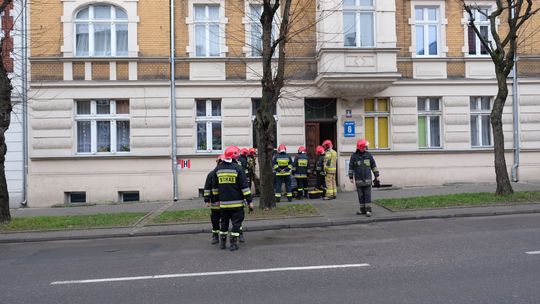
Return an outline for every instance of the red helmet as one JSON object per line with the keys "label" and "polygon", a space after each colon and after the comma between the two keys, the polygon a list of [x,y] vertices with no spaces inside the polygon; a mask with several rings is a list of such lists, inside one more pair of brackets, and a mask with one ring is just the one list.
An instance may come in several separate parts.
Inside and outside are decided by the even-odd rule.
{"label": "red helmet", "polygon": [[298,149],[298,153],[305,153],[306,152],[306,148],[303,146],[299,146]]}
{"label": "red helmet", "polygon": [[319,145],[319,146],[316,147],[316,153],[319,154],[323,154],[325,151],[323,147]]}
{"label": "red helmet", "polygon": [[224,160],[224,158],[225,158],[223,154],[221,154],[217,157],[216,162],[218,163]]}
{"label": "red helmet", "polygon": [[250,148],[248,152],[249,152],[250,155],[255,155],[256,153],[256,149],[254,148]]}
{"label": "red helmet", "polygon": [[278,153],[285,152],[287,151],[285,150],[287,150],[285,145],[284,144],[280,144],[278,148]]}
{"label": "red helmet", "polygon": [[326,149],[331,148],[333,147],[332,142],[332,141],[328,139],[326,140],[322,143],[322,146]]}
{"label": "red helmet", "polygon": [[226,159],[236,159],[238,158],[240,154],[240,150],[238,147],[234,146],[230,146],[225,149],[224,154],[223,154]]}
{"label": "red helmet", "polygon": [[249,152],[250,151],[246,148],[242,148],[241,151],[241,155],[247,155]]}
{"label": "red helmet", "polygon": [[364,152],[367,148],[369,144],[366,139],[362,139],[358,140],[358,141],[356,145],[358,150],[362,152]]}

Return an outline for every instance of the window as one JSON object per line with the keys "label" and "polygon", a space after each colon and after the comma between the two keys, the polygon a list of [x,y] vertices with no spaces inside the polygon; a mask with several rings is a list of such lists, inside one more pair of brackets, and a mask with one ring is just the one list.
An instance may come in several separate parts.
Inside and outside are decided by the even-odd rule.
{"label": "window", "polygon": [[440,128],[441,116],[440,99],[432,97],[422,97],[418,99],[418,124],[419,146],[421,148],[438,148],[441,146],[440,141]]}
{"label": "window", "polygon": [[[259,107],[261,100],[260,98],[253,98],[252,101],[252,136],[253,134],[252,138],[253,144],[251,145],[255,148],[257,148],[257,140],[255,124],[256,116],[256,112]],[[273,143],[274,147],[277,147],[277,121],[278,123],[277,108],[275,104],[274,103],[271,110],[273,115],[276,122],[276,123],[274,127],[274,141]]]}
{"label": "window", "polygon": [[86,203],[86,192],[65,192],[65,199],[67,203]]}
{"label": "window", "polygon": [[208,57],[215,56],[220,56],[220,6],[216,5],[194,5],[194,14],[196,50],[196,56]]}
{"label": "window", "polygon": [[344,47],[374,47],[374,0],[343,0],[343,7]]}
{"label": "window", "polygon": [[202,100],[196,100],[196,113],[197,147],[197,152],[209,152],[222,150],[222,129],[221,106],[221,100],[215,99],[204,99]]}
{"label": "window", "polygon": [[[248,34],[249,54],[250,57],[261,57],[263,49],[262,41],[263,31],[262,26],[260,20],[263,10],[263,4],[249,4],[247,19]],[[275,37],[279,30],[276,20],[278,17],[277,12],[274,16],[272,34],[272,41],[275,41]],[[276,52],[273,56],[277,56]]]}
{"label": "window", "polygon": [[365,122],[365,138],[370,143],[370,147],[377,149],[384,149],[389,148],[389,108],[387,99],[379,98],[364,100]]}
{"label": "window", "polygon": [[86,100],[86,101],[76,101],[76,115],[75,117],[77,133],[77,153],[107,153],[130,152],[130,133],[129,104],[128,100]]}
{"label": "window", "polygon": [[415,27],[416,35],[415,33],[416,43],[416,55],[421,56],[435,56],[439,55],[439,26],[440,22],[439,17],[439,7],[415,7]]}
{"label": "window", "polygon": [[487,147],[491,146],[491,128],[490,124],[491,102],[491,97],[470,97],[470,107],[471,115],[470,119],[471,127],[471,145],[474,147]]}
{"label": "window", "polygon": [[109,5],[90,5],[78,11],[75,17],[75,42],[76,56],[127,56],[128,52],[128,20],[126,12],[120,8]]}
{"label": "window", "polygon": [[[474,23],[480,32],[484,39],[489,39],[490,22],[488,18],[489,12],[489,8],[482,8],[478,9],[473,9]],[[468,37],[468,54],[471,55],[481,56],[482,55],[488,55],[487,49],[483,46],[478,36],[475,32],[472,26],[468,25],[467,35]]]}
{"label": "window", "polygon": [[119,194],[119,201],[122,202],[127,202],[140,201],[140,196],[139,191],[120,191]]}

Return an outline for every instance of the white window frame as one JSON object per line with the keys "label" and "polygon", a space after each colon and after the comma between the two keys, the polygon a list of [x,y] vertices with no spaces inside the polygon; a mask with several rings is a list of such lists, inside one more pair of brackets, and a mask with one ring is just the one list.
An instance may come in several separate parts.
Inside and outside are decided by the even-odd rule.
{"label": "white window frame", "polygon": [[[125,57],[129,55],[130,43],[129,41],[130,37],[129,33],[130,29],[128,19],[116,19],[116,9],[121,10],[125,12],[128,17],[128,12],[121,7],[106,3],[101,4],[99,3],[95,3],[83,7],[77,10],[74,15],[73,24],[73,54],[77,57]],[[94,26],[94,24],[106,24],[110,25],[111,39],[111,55],[95,55]],[[81,55],[77,54],[77,24],[88,25],[88,55]],[[127,54],[117,55],[117,50],[116,27],[117,24],[121,24],[126,25],[128,32],[128,41],[126,53]],[[109,6],[111,19],[94,19],[94,6]],[[88,8],[88,19],[76,19],[76,15],[81,11]]]}
{"label": "white window frame", "polygon": [[[242,18],[242,22],[245,28],[245,38],[246,36],[245,45],[242,50],[246,55],[246,57],[253,58],[262,58],[262,49],[260,51],[261,55],[253,55],[254,49],[252,42],[252,27],[258,25],[263,26],[260,24],[260,20],[254,20],[250,18],[251,14],[252,7],[260,5],[261,7],[261,15],[263,2],[259,0],[253,0],[251,1],[245,1],[245,12],[249,12]],[[275,41],[275,37],[279,34],[279,26],[280,14],[278,10],[274,15],[273,26],[273,34],[272,32],[273,39],[271,40]],[[276,47],[276,52],[274,53],[274,57],[277,57],[278,53]],[[260,37],[261,43],[262,47],[262,37]]]}
{"label": "white window frame", "polygon": [[[469,37],[468,32],[470,16],[465,10],[464,15],[462,21],[464,28],[464,41],[463,52],[465,56],[470,57],[490,57],[489,53],[481,54],[481,44],[480,40],[475,34],[476,54],[470,54],[469,43]],[[475,20],[475,24],[477,27],[482,26],[488,26],[488,35],[490,43],[493,40],[491,32],[491,25],[489,19],[485,21],[479,21],[480,13],[474,8]],[[488,15],[491,14],[494,8],[492,2],[488,1],[487,3],[483,4],[479,4],[479,8],[487,10]],[[499,19],[496,19],[495,24],[498,28]],[[477,4],[476,2],[472,3],[466,2],[466,4]]]}
{"label": "white window frame", "polygon": [[[189,44],[186,48],[186,52],[188,53],[190,57],[199,58],[212,58],[225,57],[228,51],[228,47],[226,45],[226,26],[228,23],[228,18],[224,17],[225,15],[224,6],[225,8],[225,0],[188,0],[188,6],[189,14],[186,18],[185,21],[188,27],[189,35]],[[195,12],[194,5],[212,5],[219,6],[219,42],[220,52],[219,56],[196,56],[195,18]]]}
{"label": "white window frame", "polygon": [[[420,59],[425,58],[445,58],[448,52],[448,48],[446,38],[446,26],[448,23],[446,16],[446,0],[412,0],[410,6],[411,4],[411,15],[409,19],[409,23],[411,27],[411,44],[409,50],[411,57]],[[438,8],[438,55],[417,55],[416,44],[416,28],[417,22],[415,16],[415,9],[421,7],[434,7]]]}
{"label": "white window frame", "polygon": [[[418,117],[426,117],[426,147],[418,147],[421,149],[433,149],[442,148],[442,136],[441,138],[442,130],[442,109],[441,107],[442,103],[440,97],[418,97],[418,104],[421,98],[425,100],[425,108],[422,110],[418,110]],[[439,146],[433,146],[431,142],[431,125],[430,123],[433,118],[439,118]],[[430,101],[435,99],[438,103],[438,110],[431,110],[431,106]]]}
{"label": "white window frame", "polygon": [[[75,150],[78,155],[93,154],[112,154],[116,153],[121,154],[128,154],[132,152],[131,141],[131,122],[130,125],[130,151],[117,151],[117,121],[126,121],[130,122],[130,114],[116,114],[116,100],[110,99],[94,99],[90,101],[90,114],[77,114],[78,102],[85,102],[89,100],[75,100]],[[110,142],[111,152],[101,152],[97,151],[97,121],[110,121]],[[78,144],[78,121],[90,121],[91,125],[91,152],[78,152],[77,148]],[[110,114],[97,114],[97,100],[106,100],[110,102]]]}
{"label": "white window frame", "polygon": [[[361,0],[355,0],[355,6],[350,6],[346,7],[343,3],[343,13],[342,17],[343,31],[343,47],[348,48],[374,48],[377,44],[377,40],[376,42],[377,34],[376,25],[377,23],[375,10],[376,0],[372,0],[372,6],[361,6]],[[361,22],[361,13],[372,13],[372,25],[373,45],[369,46],[361,46],[361,30],[360,26]],[[355,36],[356,46],[345,46],[345,31],[344,14],[347,13],[355,13],[356,37]]]}
{"label": "white window frame", "polygon": [[[372,146],[374,150],[375,149],[389,150],[391,145],[390,138],[391,131],[390,120],[390,98],[369,98],[374,100],[374,112],[366,112],[364,103],[364,134],[365,132],[366,125],[365,118],[374,118],[374,142]],[[387,118],[388,128],[388,132],[387,136],[388,140],[388,147],[379,148],[378,135],[379,135],[378,120],[381,116]],[[382,99],[386,100],[387,106],[387,112],[379,111],[378,107],[378,103],[379,99]]]}
{"label": "white window frame", "polygon": [[[416,28],[421,25],[423,29],[424,45],[423,43],[424,51],[424,55],[418,54],[418,48],[415,53],[417,57],[439,57],[440,53],[440,47],[441,43],[440,34],[440,24],[441,14],[440,7],[436,6],[428,6],[420,5],[415,7],[414,13],[415,23],[415,30],[414,34],[415,36],[415,40],[417,40],[416,33]],[[429,30],[430,26],[436,26],[437,38],[437,54],[429,54],[430,49],[429,40]],[[433,21],[429,19],[428,15],[429,9],[436,9],[436,20]],[[416,12],[417,8],[422,10],[423,20],[416,20]],[[415,47],[416,49],[416,42]]]}
{"label": "white window frame", "polygon": [[[223,135],[223,128],[222,109],[223,111],[222,99],[218,98],[199,98],[195,100],[195,149],[197,153],[213,153],[217,152],[222,153],[224,145],[223,140],[223,136],[221,138],[221,150],[213,150],[213,142],[212,127],[212,123],[217,122],[221,123],[221,130]],[[197,138],[198,138],[197,129],[197,123],[203,123],[206,122],[206,142],[207,150],[199,150]],[[197,116],[197,103],[200,101],[205,101],[206,107],[206,116]],[[212,101],[220,101],[220,112],[221,116],[212,116]]]}
{"label": "white window frame", "polygon": [[[476,103],[476,109],[471,109],[469,104],[470,113],[470,117],[469,121],[471,122],[472,116],[477,116],[476,123],[476,127],[478,131],[476,141],[481,144],[474,146],[472,140],[472,124],[470,128],[471,136],[471,148],[488,148],[493,147],[493,133],[491,129],[491,123],[490,119],[491,111],[493,104],[493,98],[486,96],[473,96],[469,99],[471,103],[473,98]],[[481,135],[483,130],[482,123],[483,118],[489,120],[489,134],[490,132],[489,144],[484,143]],[[482,98],[489,98],[489,109],[484,111],[481,107]]]}

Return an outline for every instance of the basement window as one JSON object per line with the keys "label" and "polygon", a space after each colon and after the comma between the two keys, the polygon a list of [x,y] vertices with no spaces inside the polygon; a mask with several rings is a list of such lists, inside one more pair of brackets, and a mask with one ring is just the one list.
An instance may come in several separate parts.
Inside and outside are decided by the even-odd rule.
{"label": "basement window", "polygon": [[67,192],[65,194],[67,204],[68,203],[86,203],[86,192]]}
{"label": "basement window", "polygon": [[119,192],[119,201],[123,202],[127,202],[140,201],[140,196],[139,191],[123,191]]}

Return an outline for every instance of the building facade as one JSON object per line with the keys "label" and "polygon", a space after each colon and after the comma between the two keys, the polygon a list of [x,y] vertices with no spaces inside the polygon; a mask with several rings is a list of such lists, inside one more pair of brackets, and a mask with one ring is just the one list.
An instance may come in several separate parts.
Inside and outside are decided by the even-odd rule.
{"label": "building facade", "polygon": [[[251,147],[255,145],[253,119],[261,94],[260,26],[256,23],[261,11],[261,2],[256,0],[176,0],[174,8],[174,39],[171,39],[169,0],[110,0],[106,2],[86,0],[45,1],[30,9],[30,51],[31,73],[29,108],[29,151],[28,206],[46,206],[63,203],[145,200],[170,200],[173,196],[173,153],[177,160],[177,190],[180,198],[196,197],[216,157],[229,145]],[[296,11],[287,48],[286,87],[275,110],[277,143],[284,143],[292,153],[301,144],[311,151],[325,139],[332,139],[338,152],[338,184],[341,190],[353,190],[346,177],[348,161],[358,139],[366,137],[380,169],[383,182],[399,186],[430,185],[457,182],[494,182],[492,137],[488,117],[497,89],[492,62],[467,26],[468,17],[456,1],[430,0],[301,0]],[[521,48],[519,67],[519,110],[520,180],[540,180],[540,58],[538,37],[532,33],[530,43]],[[503,116],[508,164],[513,164],[512,96],[509,96]],[[171,111],[171,78],[169,58],[172,40],[175,51],[174,91],[176,108]],[[487,11],[493,9],[494,1],[477,1]],[[536,28],[540,17],[534,16],[530,29]]]}

